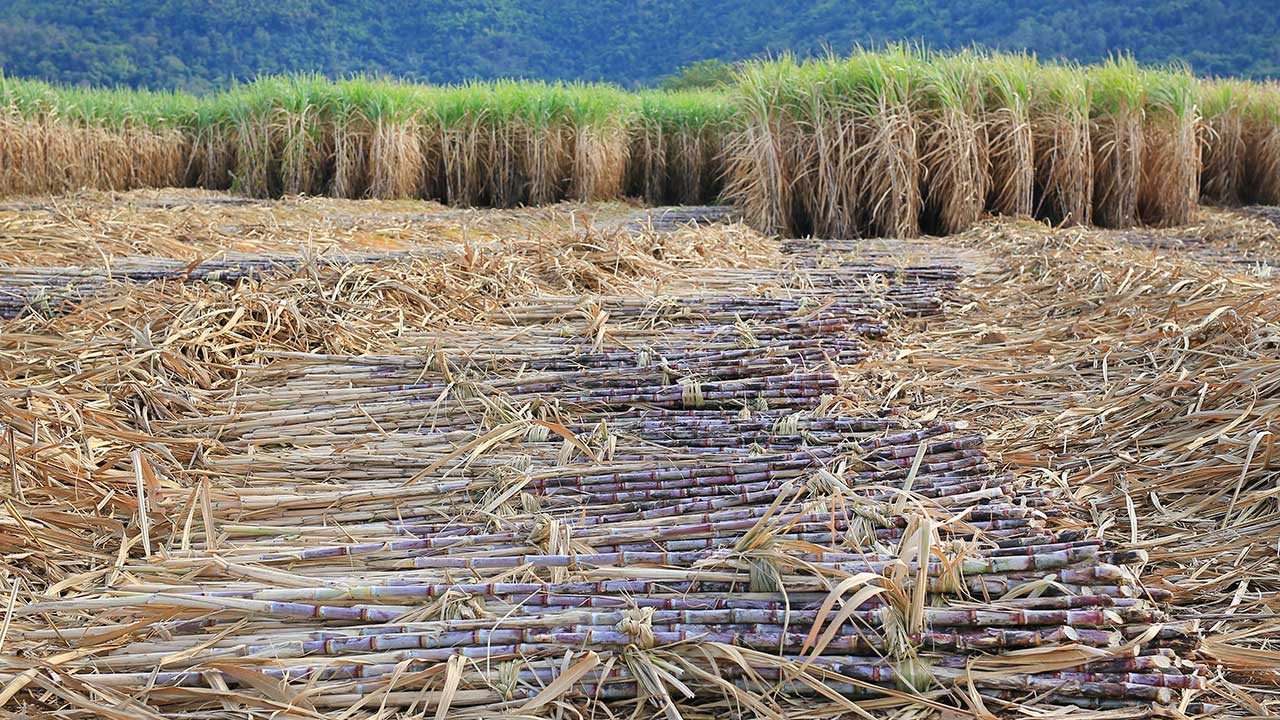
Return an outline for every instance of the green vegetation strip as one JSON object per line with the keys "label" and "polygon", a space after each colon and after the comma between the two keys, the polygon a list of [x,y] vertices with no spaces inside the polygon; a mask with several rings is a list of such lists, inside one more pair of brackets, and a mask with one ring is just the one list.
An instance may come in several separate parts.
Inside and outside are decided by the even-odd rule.
{"label": "green vegetation strip", "polygon": [[657,204],[729,201],[741,207],[748,222],[767,233],[844,237],[958,232],[987,212],[1032,215],[1058,223],[1175,225],[1186,222],[1198,203],[1280,203],[1280,92],[1275,85],[1234,80],[1198,81],[1184,67],[1149,68],[1122,57],[1092,67],[1040,62],[1029,56],[966,52],[941,55],[902,45],[803,62],[790,57],[745,64],[724,90],[630,93],[608,85],[503,81],[439,87],[361,77],[335,82],[319,76],[268,77],[212,95],[72,88],[0,76],[0,196],[159,186],[196,186],[267,198],[290,194],[435,199],[455,205],[511,206],[635,196]]}

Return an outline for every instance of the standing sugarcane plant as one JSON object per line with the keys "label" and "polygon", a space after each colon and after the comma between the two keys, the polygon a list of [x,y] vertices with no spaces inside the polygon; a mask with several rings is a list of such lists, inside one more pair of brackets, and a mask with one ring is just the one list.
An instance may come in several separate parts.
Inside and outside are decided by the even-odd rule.
{"label": "standing sugarcane plant", "polygon": [[232,105],[236,100],[225,94],[198,104],[193,111],[187,125],[192,149],[187,163],[186,185],[214,190],[227,190],[232,189],[237,150],[235,126],[232,120]]}
{"label": "standing sugarcane plant", "polygon": [[1280,87],[1274,84],[1252,86],[1248,92],[1243,115],[1243,136],[1245,144],[1242,199],[1247,203],[1266,204],[1280,204]]}
{"label": "standing sugarcane plant", "polygon": [[736,102],[742,115],[742,125],[731,139],[727,193],[742,210],[747,222],[763,233],[793,235],[792,196],[796,170],[791,159],[793,137],[800,133],[789,116],[784,102],[788,89],[798,85],[800,68],[790,55],[771,62],[748,63],[739,70]]}
{"label": "standing sugarcane plant", "polygon": [[278,196],[281,188],[277,144],[280,136],[273,129],[275,97],[273,83],[259,81],[236,90],[237,102],[231,106],[231,124],[234,129],[236,150],[232,189],[251,197],[264,198]]}
{"label": "standing sugarcane plant", "polygon": [[572,142],[571,175],[567,196],[585,202],[613,199],[622,196],[627,177],[628,163],[632,148],[628,129],[635,123],[635,105],[631,97],[614,88],[603,86],[574,85],[570,89],[568,117],[568,133]]}
{"label": "standing sugarcane plant", "polygon": [[1034,209],[1035,185],[1035,147],[1029,107],[1030,84],[1036,61],[1027,56],[1009,55],[996,55],[980,59],[977,65],[982,87],[982,119],[980,126],[987,164],[988,182],[987,209],[995,214],[1030,217]]}
{"label": "standing sugarcane plant", "polygon": [[361,113],[372,134],[369,142],[368,195],[373,198],[390,200],[420,197],[422,190],[422,180],[426,163],[420,119],[420,91],[415,86],[398,84],[382,85],[362,99],[364,106]]}
{"label": "standing sugarcane plant", "polygon": [[326,193],[328,177],[332,171],[329,161],[334,151],[334,128],[332,118],[335,89],[330,83],[318,77],[299,76],[285,79],[285,86],[274,90],[277,100],[272,116],[273,131],[280,137],[272,144],[280,150],[281,192],[287,195],[321,195]]}
{"label": "standing sugarcane plant", "polygon": [[726,136],[733,126],[734,109],[723,92],[645,92],[637,96],[630,126],[630,148],[626,182],[626,192],[654,205],[671,204],[691,204],[715,202],[720,195],[725,173],[723,165]]}
{"label": "standing sugarcane plant", "polygon": [[1156,226],[1173,226],[1188,223],[1197,205],[1201,167],[1201,145],[1198,135],[1200,124],[1199,110],[1196,103],[1196,82],[1189,70],[1182,68],[1144,69],[1145,103],[1143,130],[1142,167],[1138,200],[1140,217],[1144,223]]}
{"label": "standing sugarcane plant", "polygon": [[368,80],[354,79],[340,83],[335,94],[331,115],[334,126],[334,171],[330,186],[330,195],[342,198],[363,198],[369,190],[373,167],[372,150],[374,127],[367,110],[378,102],[371,96],[378,91]]}
{"label": "standing sugarcane plant", "polygon": [[1032,80],[1030,113],[1035,147],[1035,176],[1036,180],[1035,215],[1054,224],[1087,225],[1092,221],[1093,178],[1093,156],[1090,137],[1090,99],[1087,78],[1078,68],[1053,65],[1037,67]]}
{"label": "standing sugarcane plant", "polygon": [[1090,108],[1091,112],[1090,138],[1092,149],[1094,175],[1093,192],[1093,220],[1099,227],[1124,228],[1136,225],[1139,219],[1138,205],[1144,148],[1145,83],[1142,71],[1132,57],[1115,57],[1101,65],[1089,69]]}
{"label": "standing sugarcane plant", "polygon": [[861,50],[849,60],[847,71],[858,90],[853,97],[857,147],[856,173],[859,179],[859,205],[857,209],[864,235],[909,238],[918,235],[921,206],[920,179],[921,170],[916,133],[917,127],[911,106],[913,57],[911,51],[902,47],[894,47],[882,54]]}
{"label": "standing sugarcane plant", "polygon": [[114,190],[182,185],[237,192],[255,198],[321,193],[343,198],[436,199],[459,206],[515,206],[639,197],[651,204],[732,202],[751,226],[767,234],[848,238],[961,232],[987,213],[1033,216],[1054,224],[1175,225],[1188,222],[1198,204],[1280,203],[1280,92],[1273,83],[1195,79],[1187,68],[1146,68],[1124,55],[1090,67],[1040,62],[1031,56],[968,51],[946,54],[896,46],[803,60],[788,56],[742,64],[730,86],[712,91],[628,93],[607,85],[501,81],[437,87],[363,77],[334,81],[318,76],[266,77],[200,98],[177,93],[66,88],[0,76],[0,195],[58,193],[87,188]]}
{"label": "standing sugarcane plant", "polygon": [[916,65],[920,77],[913,92],[920,149],[922,214],[921,224],[929,233],[945,235],[960,232],[976,224],[985,209],[991,183],[987,136],[981,125],[984,116],[981,80],[978,67],[981,59],[971,54],[954,55],[921,55]]}
{"label": "standing sugarcane plant", "polygon": [[1203,162],[1200,179],[1200,199],[1202,203],[1229,207],[1239,205],[1242,201],[1245,189],[1244,169],[1246,164],[1245,119],[1249,89],[1248,85],[1242,82],[1229,80],[1206,81],[1199,82],[1198,95],[1205,126],[1202,141]]}

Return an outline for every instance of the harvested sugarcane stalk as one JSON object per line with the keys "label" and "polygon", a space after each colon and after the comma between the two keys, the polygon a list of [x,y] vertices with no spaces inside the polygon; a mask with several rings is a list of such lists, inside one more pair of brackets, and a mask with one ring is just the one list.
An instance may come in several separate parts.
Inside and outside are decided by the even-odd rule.
{"label": "harvested sugarcane stalk", "polygon": [[[0,469],[18,468],[14,507],[31,508],[0,548],[15,557],[29,535],[70,548],[109,532],[116,540],[63,575],[28,562],[6,624],[0,682],[35,706],[64,686],[94,697],[128,698],[156,713],[210,718],[233,707],[258,716],[289,702],[307,712],[369,707],[493,716],[551,700],[585,712],[710,707],[747,699],[772,715],[945,703],[951,689],[1002,703],[1024,699],[1101,708],[1189,699],[1206,685],[1197,653],[1202,631],[1164,608],[1171,591],[1143,585],[1146,551],[1107,539],[1063,509],[1055,491],[1004,468],[983,434],[958,417],[886,408],[885,393],[859,373],[881,362],[899,334],[941,317],[963,278],[952,257],[902,259],[902,249],[885,242],[786,241],[774,266],[688,270],[673,293],[605,286],[586,296],[548,287],[475,307],[436,328],[407,325],[376,349],[331,349],[317,344],[206,356],[197,347],[184,365],[158,341],[116,374],[169,363],[207,380],[181,404],[177,382],[141,400],[122,394],[51,423],[33,404],[47,388],[14,395]],[[78,492],[96,498],[101,514],[42,510],[33,503],[51,497],[67,509]],[[340,297],[329,269],[304,279]],[[74,461],[80,452],[100,452],[100,466],[87,471]],[[75,389],[98,366],[48,387]],[[96,517],[103,530],[68,525],[70,517]],[[56,493],[37,484],[40,471],[61,482]],[[98,432],[81,444],[77,422]],[[35,373],[38,361],[28,358],[17,373]],[[110,375],[139,385],[147,375]]]}

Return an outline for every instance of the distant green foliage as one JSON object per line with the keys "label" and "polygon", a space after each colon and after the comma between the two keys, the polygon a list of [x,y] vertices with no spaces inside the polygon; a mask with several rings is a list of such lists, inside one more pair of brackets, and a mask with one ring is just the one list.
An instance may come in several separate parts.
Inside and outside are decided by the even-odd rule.
{"label": "distant green foliage", "polygon": [[818,0],[766,0],[700,2],[605,0],[589,3],[499,0],[408,0],[398,3],[324,0],[276,0],[264,3],[245,0],[85,0],[78,2],[14,0],[0,4],[0,66],[7,74],[69,83],[183,89],[199,93],[262,74],[309,71],[326,75],[383,74],[439,83],[506,77],[608,81],[631,87],[652,85],[683,68],[689,69],[667,82],[676,88],[714,84],[724,62],[791,51],[804,55],[900,40],[921,41],[936,49],[955,49],[975,43],[999,49],[1035,51],[1039,56],[1093,62],[1127,49],[1143,64],[1185,60],[1201,75],[1280,76],[1280,16],[1255,0],[1077,0],[1048,3],[1037,0],[895,0],[855,4]]}
{"label": "distant green foliage", "polygon": [[734,80],[734,73],[735,65],[714,59],[697,61],[682,68],[674,74],[663,78],[659,83],[659,89],[674,91],[721,88],[730,85]]}

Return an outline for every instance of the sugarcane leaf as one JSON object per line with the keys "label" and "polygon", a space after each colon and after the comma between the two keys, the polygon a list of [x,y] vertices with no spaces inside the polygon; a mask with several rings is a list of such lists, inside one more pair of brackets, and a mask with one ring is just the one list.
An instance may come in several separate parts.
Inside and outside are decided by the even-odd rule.
{"label": "sugarcane leaf", "polygon": [[588,651],[576,662],[545,687],[533,698],[520,707],[519,713],[529,713],[558,699],[571,689],[584,677],[600,664],[600,656],[593,651]]}
{"label": "sugarcane leaf", "polygon": [[843,595],[855,587],[864,586],[882,579],[877,573],[863,572],[845,579],[830,591],[816,613],[813,625],[801,649],[801,654],[807,652],[814,642],[827,617],[837,602],[842,602]]}
{"label": "sugarcane leaf", "polygon": [[158,667],[162,667],[197,657],[207,649],[217,644],[223,638],[241,629],[247,624],[248,620],[244,620],[229,625],[226,630],[215,635],[208,640],[181,651],[167,655],[156,662]]}
{"label": "sugarcane leaf", "polygon": [[305,710],[314,712],[315,708],[306,698],[289,691],[288,684],[284,681],[275,679],[246,667],[228,662],[217,662],[209,665],[209,667],[259,691],[269,699],[287,706],[299,706]]}
{"label": "sugarcane leaf", "polygon": [[811,654],[808,662],[813,662],[820,656],[849,618],[857,611],[859,606],[872,598],[886,592],[885,588],[877,586],[870,585],[860,588],[851,598],[844,600],[843,607],[828,624],[826,629],[813,645]]}
{"label": "sugarcane leaf", "polygon": [[100,648],[88,648],[60,653],[51,657],[39,661],[40,667],[27,669],[13,678],[0,694],[0,707],[4,707],[13,697],[37,677],[43,667],[55,668],[63,663],[91,655],[100,652]]}
{"label": "sugarcane leaf", "polygon": [[531,423],[544,427],[560,436],[577,448],[593,462],[599,464],[600,461],[591,449],[580,440],[575,434],[562,424],[552,422],[544,420],[533,420]]}
{"label": "sugarcane leaf", "polygon": [[461,655],[453,655],[448,658],[444,684],[439,704],[436,709],[435,720],[445,720],[448,716],[449,711],[462,678],[462,670],[466,659]]}
{"label": "sugarcane leaf", "polygon": [[443,466],[469,452],[474,451],[473,457],[482,453],[486,449],[505,440],[523,434],[527,426],[527,421],[514,421],[500,426],[456,449],[402,483],[401,487],[411,485],[435,472]]}

